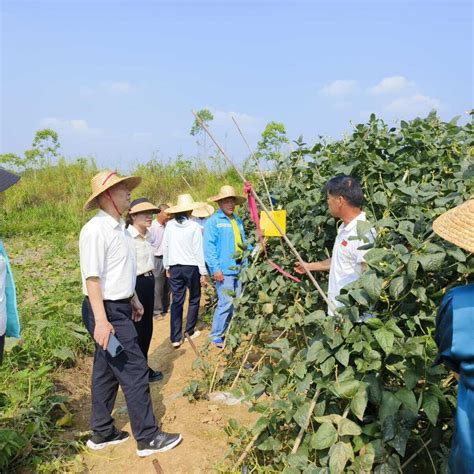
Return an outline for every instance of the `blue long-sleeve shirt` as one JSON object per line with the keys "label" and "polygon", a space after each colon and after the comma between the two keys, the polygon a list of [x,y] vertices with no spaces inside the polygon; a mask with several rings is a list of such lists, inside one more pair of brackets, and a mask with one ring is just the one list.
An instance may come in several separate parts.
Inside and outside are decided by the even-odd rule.
{"label": "blue long-sleeve shirt", "polygon": [[[230,220],[220,208],[217,212],[207,219],[204,229],[204,252],[205,260],[211,274],[221,271],[225,275],[231,276],[239,273],[239,268],[230,268],[238,266],[234,257],[236,251],[234,234]],[[245,241],[245,232],[241,220],[233,213],[233,217],[237,223],[243,241]]]}

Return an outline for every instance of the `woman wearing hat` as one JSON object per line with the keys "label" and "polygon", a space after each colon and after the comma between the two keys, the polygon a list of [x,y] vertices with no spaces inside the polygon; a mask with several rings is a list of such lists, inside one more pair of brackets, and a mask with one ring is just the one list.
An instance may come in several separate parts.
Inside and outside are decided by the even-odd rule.
{"label": "woman wearing hat", "polygon": [[[153,272],[154,266],[154,250],[150,242],[151,237],[149,229],[152,223],[153,215],[158,212],[158,208],[151,203],[145,198],[140,198],[131,202],[126,221],[127,227],[134,240],[137,256],[137,276],[135,288],[135,292],[143,307],[143,315],[140,321],[134,322],[138,337],[138,343],[145,358],[148,362],[148,353],[153,332],[154,289],[155,281]],[[149,382],[155,382],[161,380],[164,375],[159,371],[155,371],[149,367]]]}
{"label": "woman wearing hat", "polygon": [[201,203],[201,206],[192,211],[192,216],[193,220],[197,222],[200,226],[202,231],[204,230],[204,226],[206,221],[215,211],[213,206],[205,203]]}
{"label": "woman wearing hat", "polygon": [[189,291],[189,301],[185,334],[192,338],[198,337],[200,332],[195,329],[198,317],[201,292],[201,285],[205,285],[207,272],[204,260],[202,234],[200,226],[190,218],[192,211],[199,207],[202,203],[196,203],[189,194],[178,195],[177,204],[165,210],[172,218],[166,225],[163,241],[163,263],[169,277],[169,282],[172,295],[170,339],[173,347],[177,348],[182,344],[183,338],[182,328],[183,308],[187,288]]}
{"label": "woman wearing hat", "polygon": [[[20,336],[20,329],[19,318],[17,309],[16,292],[12,272],[7,254],[2,242],[0,240],[0,364],[2,363],[3,357],[5,336],[19,338]],[[4,191],[18,182],[21,177],[9,172],[0,167],[0,192]]]}
{"label": "woman wearing hat", "polygon": [[[474,312],[474,283],[454,288],[447,292],[442,301],[436,320],[436,327],[435,340],[439,349],[438,362],[442,362],[459,375],[457,406],[454,431],[448,468],[450,473],[463,474],[474,474]],[[436,219],[433,224],[433,230],[444,239],[474,254],[474,198],[462,204],[446,212]]]}

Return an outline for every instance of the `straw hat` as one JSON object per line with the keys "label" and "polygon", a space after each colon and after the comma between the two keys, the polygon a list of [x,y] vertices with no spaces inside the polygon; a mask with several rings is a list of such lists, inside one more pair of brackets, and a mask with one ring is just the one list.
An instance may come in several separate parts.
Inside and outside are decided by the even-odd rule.
{"label": "straw hat", "polygon": [[470,252],[474,252],[474,198],[471,199],[456,207],[447,211],[437,218],[433,223],[433,228],[434,232],[446,240]]}
{"label": "straw hat", "polygon": [[98,202],[97,197],[108,189],[117,184],[123,182],[125,183],[130,191],[139,185],[141,181],[141,178],[135,176],[121,177],[115,172],[109,170],[105,170],[96,174],[91,180],[92,193],[84,205],[84,211],[89,211],[98,207]]}
{"label": "straw hat", "polygon": [[190,211],[192,211],[199,207],[203,203],[195,202],[190,194],[179,194],[177,200],[177,204],[168,208],[164,212],[168,214],[172,214]]}
{"label": "straw hat", "polygon": [[199,207],[194,210],[193,209],[192,215],[193,217],[200,218],[206,218],[212,215],[215,211],[214,207],[212,205],[202,202],[201,202]]}
{"label": "straw hat", "polygon": [[246,198],[237,194],[234,187],[229,185],[225,185],[221,187],[218,195],[209,197],[207,200],[213,202],[217,202],[221,200],[229,197],[233,197],[236,199],[236,203],[240,205],[241,204],[246,201]]}
{"label": "straw hat", "polygon": [[0,167],[0,192],[4,191],[10,187],[15,184],[20,180],[20,176],[17,175],[8,171],[3,168]]}
{"label": "straw hat", "polygon": [[131,202],[128,214],[134,214],[144,212],[154,213],[158,213],[159,209],[154,205],[146,198],[138,198]]}

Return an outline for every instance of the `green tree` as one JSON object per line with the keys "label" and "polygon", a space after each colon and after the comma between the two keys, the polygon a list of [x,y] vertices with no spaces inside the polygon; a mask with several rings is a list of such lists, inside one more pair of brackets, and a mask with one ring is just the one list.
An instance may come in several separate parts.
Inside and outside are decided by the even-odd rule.
{"label": "green tree", "polygon": [[25,151],[25,166],[37,167],[41,167],[45,165],[50,165],[53,159],[57,158],[59,155],[59,150],[60,146],[58,133],[51,129],[44,129],[37,131],[30,150]]}
{"label": "green tree", "polygon": [[268,123],[262,133],[262,137],[257,146],[256,159],[263,159],[269,161],[279,161],[282,157],[282,146],[285,144],[290,143],[286,135],[286,130],[284,124],[279,122],[272,122],[274,121]]}
{"label": "green tree", "polygon": [[[199,141],[199,138],[197,139],[196,143],[203,148],[203,154],[206,158],[207,150],[206,133],[205,131],[197,119],[195,119],[192,126],[189,134],[195,137],[202,137],[202,141]],[[213,114],[207,109],[201,109],[196,113],[200,120],[207,126],[214,118]]]}

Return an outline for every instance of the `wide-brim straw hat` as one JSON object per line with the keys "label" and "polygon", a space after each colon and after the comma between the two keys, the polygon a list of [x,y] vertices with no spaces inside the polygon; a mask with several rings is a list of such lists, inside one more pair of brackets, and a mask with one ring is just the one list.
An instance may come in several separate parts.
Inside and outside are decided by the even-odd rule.
{"label": "wide-brim straw hat", "polygon": [[227,198],[232,197],[236,199],[236,203],[240,205],[241,204],[246,201],[245,197],[238,194],[237,193],[234,187],[229,185],[225,185],[220,188],[219,194],[209,197],[207,200],[211,202],[217,202],[223,199]]}
{"label": "wide-brim straw hat", "polygon": [[132,202],[128,212],[130,214],[135,214],[143,212],[154,213],[159,213],[160,211],[157,206],[156,206],[150,202],[147,198],[140,198],[133,201]]}
{"label": "wide-brim straw hat", "polygon": [[141,178],[136,176],[131,176],[121,177],[116,172],[107,170],[97,173],[91,180],[92,193],[84,205],[84,211],[89,211],[97,208],[99,205],[97,198],[98,196],[115,185],[123,182],[130,191],[139,185],[141,181]]}
{"label": "wide-brim straw hat", "polygon": [[199,207],[203,203],[195,202],[190,194],[179,194],[177,200],[177,204],[166,209],[164,212],[168,214],[174,214],[184,212],[192,211]]}
{"label": "wide-brim straw hat", "polygon": [[212,205],[202,202],[201,202],[199,207],[192,211],[192,216],[198,218],[206,218],[211,216],[215,211],[214,207]]}
{"label": "wide-brim straw hat", "polygon": [[9,188],[15,184],[20,180],[20,176],[17,175],[8,171],[3,168],[0,167],[0,192],[2,192]]}
{"label": "wide-brim straw hat", "polygon": [[474,198],[471,199],[460,205],[444,213],[433,222],[433,228],[434,232],[446,240],[470,252],[474,252]]}

